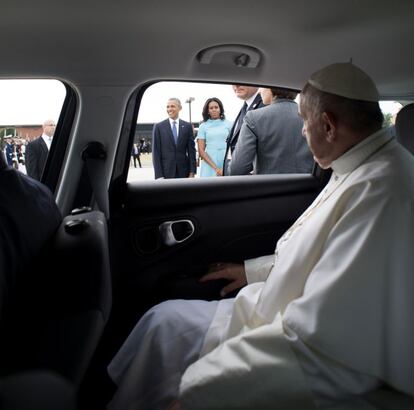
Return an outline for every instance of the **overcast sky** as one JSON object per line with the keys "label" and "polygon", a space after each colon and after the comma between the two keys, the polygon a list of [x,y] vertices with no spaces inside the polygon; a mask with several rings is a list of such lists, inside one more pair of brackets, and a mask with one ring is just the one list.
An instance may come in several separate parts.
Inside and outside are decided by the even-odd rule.
{"label": "overcast sky", "polygon": [[180,99],[183,107],[180,113],[180,117],[184,120],[189,121],[189,104],[185,102],[192,96],[194,100],[191,104],[191,118],[193,122],[198,122],[202,120],[202,110],[206,100],[212,97],[217,97],[222,101],[226,117],[230,120],[234,120],[242,105],[242,101],[236,97],[230,85],[192,83],[170,82],[163,82],[152,85],[144,95],[138,118],[138,122],[157,122],[167,117],[166,110],[166,103],[169,98],[174,97]]}
{"label": "overcast sky", "polygon": [[[18,125],[41,124],[45,120],[50,118],[57,122],[65,96],[65,87],[59,81],[53,80],[0,80],[0,125]],[[230,85],[171,82],[161,82],[150,87],[145,94],[142,101],[138,118],[138,122],[158,122],[166,118],[166,103],[169,97],[179,98],[184,106],[179,116],[184,120],[189,120],[189,104],[185,102],[191,97],[195,98],[191,105],[192,121],[197,122],[202,119],[201,112],[206,99],[212,97],[218,97],[223,103],[226,116],[229,120],[233,120],[243,104],[235,96]],[[380,104],[384,112],[396,113],[399,108],[398,104],[388,102]]]}

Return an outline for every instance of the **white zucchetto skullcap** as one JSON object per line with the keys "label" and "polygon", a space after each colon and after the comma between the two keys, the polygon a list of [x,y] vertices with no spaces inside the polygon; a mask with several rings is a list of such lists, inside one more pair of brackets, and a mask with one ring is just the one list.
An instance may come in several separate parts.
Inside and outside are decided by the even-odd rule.
{"label": "white zucchetto skullcap", "polygon": [[344,97],[351,99],[376,102],[379,102],[379,93],[373,80],[363,71],[352,63],[336,63],[327,66],[312,74],[308,82],[312,86],[321,91]]}

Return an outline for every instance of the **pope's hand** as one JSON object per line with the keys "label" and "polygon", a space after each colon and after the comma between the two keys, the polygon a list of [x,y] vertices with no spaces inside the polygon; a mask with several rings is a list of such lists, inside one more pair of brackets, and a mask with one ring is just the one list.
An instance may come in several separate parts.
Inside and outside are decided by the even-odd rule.
{"label": "pope's hand", "polygon": [[200,282],[205,282],[213,280],[224,279],[231,281],[220,291],[220,295],[223,297],[227,294],[246,285],[247,281],[244,266],[244,264],[232,263],[217,263],[209,266],[209,273],[200,278]]}
{"label": "pope's hand", "polygon": [[179,403],[178,400],[174,400],[168,407],[166,410],[180,410],[181,408]]}

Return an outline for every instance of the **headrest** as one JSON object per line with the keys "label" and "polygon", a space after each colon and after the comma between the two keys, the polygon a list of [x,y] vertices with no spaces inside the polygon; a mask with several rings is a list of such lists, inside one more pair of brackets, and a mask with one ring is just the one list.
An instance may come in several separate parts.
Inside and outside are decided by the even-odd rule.
{"label": "headrest", "polygon": [[395,124],[396,133],[396,137],[399,142],[412,153],[414,154],[414,103],[405,106],[397,113]]}
{"label": "headrest", "polygon": [[310,85],[321,91],[344,97],[351,99],[376,102],[379,102],[379,93],[373,80],[362,69],[351,63],[335,63],[321,69],[313,74],[308,81]]}

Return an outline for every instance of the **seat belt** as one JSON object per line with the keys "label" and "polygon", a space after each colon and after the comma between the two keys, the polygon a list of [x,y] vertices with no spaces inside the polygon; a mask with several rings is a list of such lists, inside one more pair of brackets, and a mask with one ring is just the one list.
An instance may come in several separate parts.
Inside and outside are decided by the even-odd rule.
{"label": "seat belt", "polygon": [[3,152],[0,151],[0,170],[6,169],[8,165],[4,156]]}
{"label": "seat belt", "polygon": [[108,155],[104,146],[101,142],[93,141],[86,145],[82,152],[82,158],[86,167],[87,175],[92,191],[94,197],[98,207],[105,215],[108,220],[109,217],[109,204],[107,190],[103,176],[105,169],[104,167],[107,156]]}

